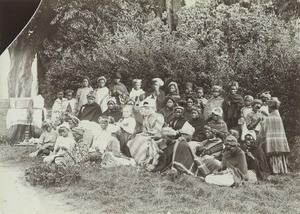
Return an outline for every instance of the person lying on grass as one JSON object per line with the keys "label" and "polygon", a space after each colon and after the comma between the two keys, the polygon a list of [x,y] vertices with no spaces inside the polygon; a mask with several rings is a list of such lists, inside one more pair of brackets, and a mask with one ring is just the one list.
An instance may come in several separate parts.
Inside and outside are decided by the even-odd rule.
{"label": "person lying on grass", "polygon": [[229,135],[226,139],[224,143],[224,149],[222,153],[222,162],[220,167],[218,171],[217,171],[212,174],[207,175],[205,178],[205,182],[209,184],[213,184],[215,185],[232,187],[239,186],[244,180],[248,180],[247,171],[247,165],[246,158],[245,154],[239,146],[237,139],[233,135]]}
{"label": "person lying on grass", "polygon": [[37,146],[38,150],[29,154],[30,157],[41,157],[45,155],[49,155],[52,150],[53,152],[54,146],[55,141],[56,143],[57,136],[58,134],[56,130],[54,130],[50,121],[45,120],[42,125],[42,128],[44,131],[41,135],[39,139],[39,142]]}

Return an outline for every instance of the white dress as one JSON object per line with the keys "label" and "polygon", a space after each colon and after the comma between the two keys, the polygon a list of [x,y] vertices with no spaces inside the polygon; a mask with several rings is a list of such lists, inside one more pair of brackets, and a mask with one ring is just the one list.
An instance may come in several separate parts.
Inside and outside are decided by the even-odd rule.
{"label": "white dress", "polygon": [[102,113],[106,111],[108,109],[107,104],[109,97],[109,89],[106,87],[102,87],[104,88],[100,88],[96,89],[96,95],[95,102],[100,105]]}
{"label": "white dress", "polygon": [[63,111],[63,104],[65,100],[65,98],[61,98],[63,99],[61,100],[58,98],[57,98],[54,103],[52,107],[52,110],[51,121],[54,122],[58,120],[59,120],[60,116]]}
{"label": "white dress", "polygon": [[133,87],[129,95],[129,97],[135,101],[135,103],[138,99],[139,100],[140,95],[144,94],[146,92],[142,89],[135,90]]}

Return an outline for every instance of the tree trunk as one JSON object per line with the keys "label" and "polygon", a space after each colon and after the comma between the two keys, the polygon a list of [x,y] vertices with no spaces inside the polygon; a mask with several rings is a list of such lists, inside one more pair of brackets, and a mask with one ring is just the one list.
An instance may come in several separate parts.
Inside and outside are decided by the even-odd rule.
{"label": "tree trunk", "polygon": [[32,47],[23,40],[18,42],[14,44],[9,48],[9,52],[11,61],[10,71],[8,79],[8,85],[9,97],[31,97],[31,88],[33,77],[32,78],[31,67],[34,59],[35,53],[35,49],[36,48]]}

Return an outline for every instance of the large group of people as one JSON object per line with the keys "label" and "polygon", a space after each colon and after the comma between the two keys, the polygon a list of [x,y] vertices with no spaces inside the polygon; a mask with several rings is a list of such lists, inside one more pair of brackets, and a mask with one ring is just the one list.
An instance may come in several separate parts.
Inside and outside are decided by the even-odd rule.
{"label": "large group of people", "polygon": [[255,98],[250,95],[243,97],[239,94],[239,85],[236,81],[229,84],[228,93],[224,93],[221,86],[214,85],[208,94],[204,94],[204,89],[190,82],[186,82],[184,93],[180,93],[178,84],[172,80],[167,86],[167,91],[163,91],[164,81],[159,78],[152,78],[152,89],[145,92],[142,88],[142,79],[134,79],[132,83],[133,88],[129,91],[121,81],[121,73],[115,73],[109,86],[106,77],[100,76],[97,80],[98,84],[96,88],[92,88],[88,77],[82,78],[82,87],[78,89],[76,94],[71,90],[57,92],[57,98],[53,104],[51,120],[45,120],[42,127],[44,131],[39,140],[38,150],[29,155],[33,157],[43,157],[46,163],[62,164],[66,166],[88,162],[98,163],[103,167],[111,167],[123,165],[141,167],[153,172],[163,172],[167,170],[172,170],[203,178],[207,183],[224,186],[237,186],[247,181],[267,180],[270,174],[288,174],[287,163],[287,155],[290,151],[279,110],[280,102],[277,98],[266,92]]}

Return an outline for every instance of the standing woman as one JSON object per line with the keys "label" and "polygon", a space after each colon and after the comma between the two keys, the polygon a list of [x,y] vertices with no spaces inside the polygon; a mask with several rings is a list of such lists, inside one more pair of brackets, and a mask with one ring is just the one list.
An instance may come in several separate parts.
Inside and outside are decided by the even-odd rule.
{"label": "standing woman", "polygon": [[109,98],[109,89],[105,86],[107,81],[105,77],[104,76],[100,76],[97,80],[98,84],[98,88],[94,91],[96,91],[96,100],[95,100],[98,105],[100,105],[102,113],[106,111],[108,107],[107,106],[107,102]]}
{"label": "standing woman", "polygon": [[238,85],[236,82],[234,82],[230,84],[230,91],[228,95],[225,98],[222,106],[224,114],[224,121],[227,123],[228,129],[234,129],[238,130],[239,129],[238,120],[240,119],[241,115],[241,109],[244,105],[244,100],[242,96],[238,94],[237,95]]}
{"label": "standing woman", "polygon": [[152,81],[152,90],[147,94],[145,100],[143,100],[149,103],[152,103],[151,99],[153,99],[154,100],[156,105],[155,107],[155,111],[159,112],[164,106],[165,98],[165,93],[164,91],[160,89],[164,84],[163,80],[162,80],[159,78],[153,78]]}
{"label": "standing woman", "polygon": [[208,101],[203,111],[203,116],[206,121],[209,121],[210,119],[211,114],[213,109],[220,107],[222,107],[222,104],[224,100],[221,96],[222,87],[216,85],[212,87],[212,96]]}
{"label": "standing woman", "polygon": [[89,93],[89,92],[93,91],[93,89],[90,85],[90,79],[87,77],[83,77],[82,82],[82,87],[77,90],[76,97],[78,105],[77,106],[77,111],[79,111],[82,105],[86,104],[87,102],[87,96]]}
{"label": "standing woman", "polygon": [[280,114],[278,110],[280,105],[280,101],[274,97],[268,101],[268,109],[270,114],[265,120],[262,125],[261,130],[257,138],[258,141],[262,146],[267,157],[268,163],[269,161],[270,168],[273,174],[288,174],[287,163],[287,158],[286,156],[290,151],[285,132],[282,120]]}

